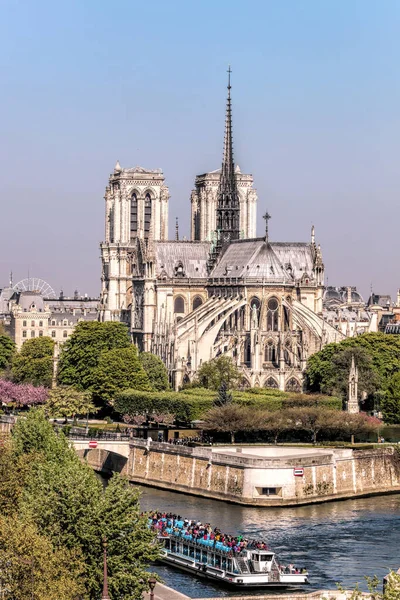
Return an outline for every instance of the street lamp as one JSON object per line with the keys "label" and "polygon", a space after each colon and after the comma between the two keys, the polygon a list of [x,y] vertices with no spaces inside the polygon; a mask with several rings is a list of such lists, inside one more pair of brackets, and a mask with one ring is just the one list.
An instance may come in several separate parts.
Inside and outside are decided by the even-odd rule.
{"label": "street lamp", "polygon": [[151,576],[148,581],[148,582],[150,589],[150,600],[154,600],[154,589],[156,585],[157,581],[153,576]]}
{"label": "street lamp", "polygon": [[101,600],[110,600],[110,597],[108,591],[108,583],[107,562],[107,540],[104,536],[103,541],[103,589],[102,596]]}

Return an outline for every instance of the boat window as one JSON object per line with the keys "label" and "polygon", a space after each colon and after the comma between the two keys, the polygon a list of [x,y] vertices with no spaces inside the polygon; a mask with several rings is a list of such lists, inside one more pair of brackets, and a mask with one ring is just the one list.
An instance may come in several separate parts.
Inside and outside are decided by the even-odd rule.
{"label": "boat window", "polygon": [[188,547],[185,543],[183,546],[183,555],[188,556]]}
{"label": "boat window", "polygon": [[170,549],[170,541],[171,540],[167,539],[165,541],[165,547],[166,549]]}
{"label": "boat window", "polygon": [[227,570],[230,572],[232,572],[232,560],[230,559],[228,559],[227,564]]}
{"label": "boat window", "polygon": [[252,560],[255,561],[259,561],[259,555],[257,554],[252,554]]}
{"label": "boat window", "polygon": [[196,548],[196,552],[195,557],[197,561],[200,561],[201,559],[201,553],[200,549]]}
{"label": "boat window", "polygon": [[175,541],[171,541],[171,551],[174,552],[176,551],[176,546],[177,546]]}
{"label": "boat window", "polygon": [[189,556],[192,558],[194,558],[194,554],[195,552],[193,547],[190,547],[189,552]]}
{"label": "boat window", "polygon": [[225,570],[226,570],[227,566],[227,561],[226,557],[223,557],[222,560],[222,569]]}
{"label": "boat window", "polygon": [[270,554],[266,554],[264,555],[260,555],[260,559],[261,561],[265,561],[270,562],[272,559],[272,555]]}
{"label": "boat window", "polygon": [[219,555],[215,555],[215,566],[219,568],[221,567],[221,557]]}

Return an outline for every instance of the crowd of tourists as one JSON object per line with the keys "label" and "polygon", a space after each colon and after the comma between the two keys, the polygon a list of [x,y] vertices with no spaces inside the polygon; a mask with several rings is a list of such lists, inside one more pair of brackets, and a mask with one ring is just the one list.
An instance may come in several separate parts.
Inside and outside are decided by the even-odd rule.
{"label": "crowd of tourists", "polygon": [[151,515],[152,527],[159,535],[164,536],[171,535],[168,532],[172,530],[172,534],[191,536],[192,540],[197,541],[202,539],[212,541],[215,548],[219,542],[231,550],[234,554],[238,554],[243,550],[249,549],[268,550],[268,546],[262,541],[250,540],[240,535],[235,536],[224,533],[217,527],[212,528],[209,522],[204,524],[199,521],[187,519],[175,514],[169,513],[162,513],[156,512]]}

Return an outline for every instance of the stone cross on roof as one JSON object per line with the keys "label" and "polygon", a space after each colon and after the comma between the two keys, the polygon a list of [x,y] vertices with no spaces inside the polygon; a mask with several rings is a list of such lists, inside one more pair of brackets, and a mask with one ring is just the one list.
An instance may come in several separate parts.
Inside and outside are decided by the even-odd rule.
{"label": "stone cross on roof", "polygon": [[263,216],[263,220],[264,218],[266,223],[265,228],[265,239],[267,243],[268,241],[268,228],[269,220],[271,219],[271,215],[270,215],[267,210],[266,212]]}

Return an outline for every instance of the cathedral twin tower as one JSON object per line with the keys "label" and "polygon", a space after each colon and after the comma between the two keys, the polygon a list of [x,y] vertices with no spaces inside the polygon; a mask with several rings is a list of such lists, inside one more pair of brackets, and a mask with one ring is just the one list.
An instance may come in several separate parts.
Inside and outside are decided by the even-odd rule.
{"label": "cathedral twin tower", "polygon": [[[118,160],[105,191],[105,240],[101,245],[102,269],[102,319],[107,320],[118,320],[122,317],[129,322],[129,315],[125,314],[131,301],[132,289],[132,278],[135,268],[132,258],[136,256],[136,240],[142,240],[142,246],[152,242],[168,240],[168,208],[169,192],[162,169],[148,170],[138,166],[133,168],[122,168]],[[230,70],[229,75],[222,168],[196,176],[195,187],[191,194],[191,241],[217,243],[217,238],[223,239],[254,238],[256,234],[257,193],[253,186],[253,175],[243,174],[237,164],[235,168],[233,157]]]}

